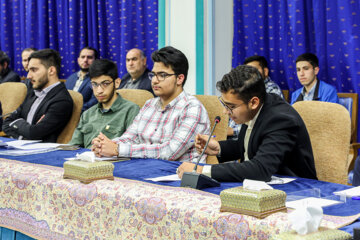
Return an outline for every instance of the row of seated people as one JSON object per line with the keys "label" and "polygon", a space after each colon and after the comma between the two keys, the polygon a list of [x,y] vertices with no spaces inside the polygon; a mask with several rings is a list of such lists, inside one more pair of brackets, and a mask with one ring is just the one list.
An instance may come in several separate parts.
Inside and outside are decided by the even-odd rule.
{"label": "row of seated people", "polygon": [[[77,91],[83,95],[83,112],[97,103],[97,101],[90,86],[89,67],[95,59],[98,59],[98,51],[91,47],[84,47],[80,52],[77,60],[80,70],[74,73],[67,78],[65,82],[66,89]],[[119,88],[134,89],[144,89],[154,94],[151,86],[151,82],[148,79],[149,70],[146,63],[147,59],[143,51],[135,48],[128,51],[126,58],[126,63],[127,73],[123,76],[119,86]],[[0,51],[0,83],[9,82],[19,82],[22,78],[16,73],[9,68],[10,58],[2,51]],[[23,69],[27,72],[29,71],[28,66],[28,59],[31,53],[38,49],[33,48],[26,48],[21,53]],[[25,77],[23,81],[30,90],[32,87],[31,81]]]}
{"label": "row of seated people", "polygon": [[[140,111],[137,105],[123,99],[116,91],[121,81],[118,77],[116,64],[108,60],[95,60],[89,67],[92,91],[99,103],[83,113],[70,143],[88,147],[98,156],[118,156],[134,158],[155,158],[182,161],[183,163],[178,169],[179,177],[185,172],[193,170],[194,164],[190,162],[198,157],[209,137],[210,122],[204,106],[194,97],[182,90],[187,78],[188,64],[186,56],[180,51],[172,47],[165,47],[152,53],[154,66],[149,75],[154,93],[157,97],[147,101]],[[238,124],[244,124],[236,141],[228,140],[219,142],[212,138],[205,153],[211,156],[217,156],[220,164],[201,166],[197,171],[221,181],[241,181],[245,178],[268,181],[274,173],[316,179],[316,173],[310,139],[304,123],[298,113],[278,95],[267,93],[262,75],[255,67],[243,65],[232,70],[217,83],[217,87],[221,94],[220,100],[228,116]],[[32,52],[29,58],[29,72],[28,77],[32,82],[34,91],[30,91],[21,106],[5,120],[3,130],[9,136],[14,138],[41,139],[45,141],[55,142],[57,136],[70,118],[73,103],[64,85],[58,81],[61,60],[58,52],[49,49]]]}

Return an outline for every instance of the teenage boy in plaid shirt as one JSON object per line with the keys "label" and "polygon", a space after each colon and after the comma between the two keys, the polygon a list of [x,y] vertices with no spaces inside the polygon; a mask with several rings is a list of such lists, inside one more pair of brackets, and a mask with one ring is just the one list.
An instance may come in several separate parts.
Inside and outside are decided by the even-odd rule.
{"label": "teenage boy in plaid shirt", "polygon": [[[209,134],[210,122],[206,111],[203,105],[193,96],[186,93],[183,89],[187,76],[188,68],[188,61],[185,55],[181,51],[169,46],[156,51],[152,53],[152,58],[154,65],[152,70],[149,74],[153,90],[157,98],[148,100],[138,114],[133,123],[121,137],[110,140],[101,133],[93,141],[92,151],[98,156],[116,156],[136,158],[150,158],[183,161],[195,161],[199,155],[195,149],[193,140],[198,133],[203,134]],[[201,161],[205,162],[205,156]]]}

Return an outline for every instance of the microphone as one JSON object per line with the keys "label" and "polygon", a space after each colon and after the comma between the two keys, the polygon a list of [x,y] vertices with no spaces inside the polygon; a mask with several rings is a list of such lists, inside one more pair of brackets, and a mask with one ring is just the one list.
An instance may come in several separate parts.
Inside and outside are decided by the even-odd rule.
{"label": "microphone", "polygon": [[196,172],[198,165],[208,146],[209,142],[217,124],[219,123],[221,119],[220,116],[216,116],[214,125],[212,129],[208,139],[201,154],[200,155],[196,163],[192,172],[184,172],[182,178],[181,183],[181,187],[188,187],[198,189],[200,189],[208,187],[219,187],[220,183],[214,179],[202,174],[200,174]]}

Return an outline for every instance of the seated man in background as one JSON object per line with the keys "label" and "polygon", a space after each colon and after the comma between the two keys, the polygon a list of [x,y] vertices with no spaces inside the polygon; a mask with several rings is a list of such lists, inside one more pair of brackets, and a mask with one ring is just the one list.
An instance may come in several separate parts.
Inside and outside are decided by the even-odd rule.
{"label": "seated man in background", "polygon": [[[98,156],[116,156],[136,158],[149,158],[170,160],[187,161],[197,160],[198,154],[192,141],[198,133],[205,134],[209,134],[210,123],[207,112],[203,105],[193,96],[186,93],[183,89],[187,77],[188,69],[188,61],[185,55],[181,51],[169,46],[156,51],[152,53],[152,59],[154,63],[152,71],[149,75],[155,95],[159,97],[148,100],[135,118],[133,123],[121,137],[111,140],[102,134],[93,140],[92,150]],[[205,157],[202,160],[204,163]]]}
{"label": "seated man in background", "polygon": [[50,49],[45,49],[31,53],[29,60],[29,70],[27,78],[31,80],[34,91],[28,91],[27,95],[24,101],[17,110],[13,113],[4,121],[3,130],[9,137],[20,139],[42,140],[45,142],[56,142],[57,138],[68,122],[71,117],[73,108],[73,101],[64,84],[59,81],[58,75],[60,71],[61,61],[61,57],[57,51]]}
{"label": "seated man in background", "polygon": [[[217,88],[221,93],[220,101],[223,105],[228,115],[238,124],[243,124],[237,141],[229,140],[219,142],[212,138],[205,153],[209,155],[217,156],[220,164],[203,166],[198,166],[197,171],[219,181],[242,181],[246,179],[269,181],[273,174],[277,174],[317,179],[310,139],[304,123],[299,114],[287,103],[277,95],[266,93],[264,81],[258,71],[253,67],[242,65],[232,70],[217,83]],[[197,134],[195,146],[201,152],[209,136]],[[184,172],[191,172],[195,165],[191,163],[184,163],[178,168],[180,178]],[[242,162],[233,161],[238,159]]]}
{"label": "seated man in background", "polygon": [[[22,59],[22,64],[25,71],[27,72],[29,71],[28,67],[28,63],[29,63],[28,59],[32,52],[37,51],[37,49],[33,48],[27,48],[23,50],[21,55]],[[25,79],[24,82],[28,89],[32,89],[31,79]]]}
{"label": "seated man in background", "polygon": [[[282,98],[284,98],[281,90],[279,86],[275,82],[270,79],[269,72],[268,63],[264,56],[260,56],[255,55],[245,59],[244,64],[245,65],[247,65],[255,67],[260,73],[264,80],[265,85],[265,89],[267,93],[273,93],[278,95]],[[229,117],[228,139],[237,140],[237,138],[241,128],[241,124],[237,124],[230,118]]]}
{"label": "seated man in background", "polygon": [[335,87],[317,79],[317,76],[319,72],[319,61],[316,55],[309,53],[305,53],[297,57],[296,61],[296,65],[297,75],[300,82],[303,87],[299,89],[292,93],[291,100],[291,105],[298,101],[309,101],[314,100],[328,102],[339,103],[339,101]]}
{"label": "seated man in background", "polygon": [[6,53],[2,51],[0,51],[0,84],[6,82],[20,82],[20,76],[12,70],[11,70],[9,66],[10,62],[10,59]]}
{"label": "seated man in background", "polygon": [[130,50],[129,50],[126,56],[126,65],[127,73],[123,76],[121,80],[120,89],[124,88],[125,89],[143,89],[149,91],[154,94],[153,90],[151,86],[151,82],[148,79],[149,70],[146,63],[147,59],[142,50],[135,48]]}
{"label": "seated man in background", "polygon": [[91,80],[91,85],[95,96],[98,101],[98,103],[82,113],[80,121],[69,143],[72,144],[87,148],[91,148],[91,141],[101,132],[109,138],[112,138],[121,136],[132,122],[139,111],[138,105],[122,98],[116,91],[121,81],[118,77],[118,72],[116,64],[110,60],[103,59],[99,60],[95,60],[89,69],[89,76]]}
{"label": "seated man in background", "polygon": [[66,88],[70,90],[76,91],[82,94],[83,98],[83,106],[82,111],[84,111],[91,107],[97,103],[97,101],[93,94],[91,87],[90,78],[88,74],[90,66],[97,57],[98,55],[97,50],[91,47],[84,47],[80,52],[79,56],[77,60],[80,68],[80,71],[74,73],[68,77],[65,83]]}

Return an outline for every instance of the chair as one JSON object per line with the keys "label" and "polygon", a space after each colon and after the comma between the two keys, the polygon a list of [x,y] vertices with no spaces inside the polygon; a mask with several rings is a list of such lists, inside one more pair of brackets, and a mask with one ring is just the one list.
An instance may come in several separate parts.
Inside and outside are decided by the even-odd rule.
{"label": "chair", "polygon": [[338,93],[339,101],[341,105],[342,105],[349,111],[351,119],[351,143],[349,156],[350,160],[349,168],[349,172],[354,169],[354,167],[355,161],[358,155],[358,150],[360,147],[360,143],[357,142],[357,133],[358,111],[358,94],[356,93]]}
{"label": "chair", "polygon": [[301,101],[293,104],[293,106],[300,115],[304,121],[310,137],[318,179],[324,181],[343,184],[347,183],[348,170],[349,164],[349,152],[351,132],[351,121],[347,110],[341,105],[333,103],[316,101]]}
{"label": "chair", "polygon": [[24,100],[26,96],[27,92],[27,88],[25,84],[24,83],[16,82],[7,82],[0,84],[0,100],[2,107],[2,114],[7,114],[12,112],[16,110],[21,104]]}
{"label": "chair", "polygon": [[289,90],[282,90],[282,95],[283,93],[284,99],[288,102],[290,102],[289,95]]}
{"label": "chair", "polygon": [[76,92],[72,90],[68,90],[72,98],[74,103],[73,108],[72,115],[69,121],[63,130],[60,134],[57,139],[57,143],[64,143],[62,144],[68,143],[71,139],[74,131],[77,126],[78,122],[79,122],[83,104],[83,95],[78,92]]}
{"label": "chair", "polygon": [[[214,132],[215,138],[217,141],[226,140],[227,138],[227,131],[229,118],[228,115],[224,114],[223,111],[223,107],[219,101],[217,96],[205,95],[195,95],[195,96],[204,106],[207,111],[211,124],[211,130],[214,125],[216,116],[220,116],[221,120],[216,127]],[[218,163],[217,157],[213,156],[208,156],[206,160],[207,164],[214,164]]]}
{"label": "chair", "polygon": [[[21,104],[24,100],[26,96],[27,92],[27,88],[25,84],[24,83],[16,82],[7,82],[0,84],[0,99],[2,111],[2,115],[5,115],[10,113],[16,110]],[[0,128],[0,136],[6,136],[6,135]],[[4,119],[6,118],[5,116]]]}
{"label": "chair", "polygon": [[140,89],[118,89],[117,92],[125,99],[137,104],[140,108],[142,108],[146,101],[154,97],[153,94],[146,90]]}

